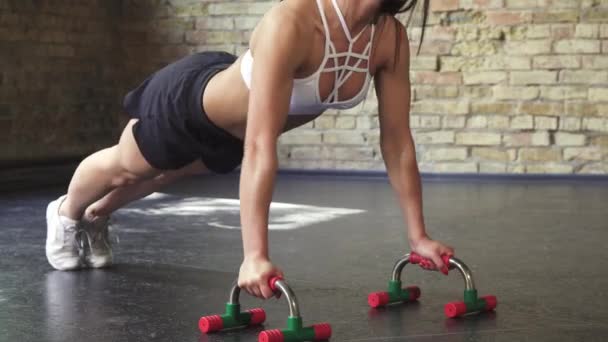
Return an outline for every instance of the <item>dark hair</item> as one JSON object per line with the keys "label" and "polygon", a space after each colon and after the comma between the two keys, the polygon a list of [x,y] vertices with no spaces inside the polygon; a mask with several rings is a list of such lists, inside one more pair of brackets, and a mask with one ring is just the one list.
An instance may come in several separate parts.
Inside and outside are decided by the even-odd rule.
{"label": "dark hair", "polygon": [[[411,11],[407,21],[406,26],[409,25],[413,12],[416,8],[419,0],[383,0],[377,19],[383,16],[394,16],[400,13]],[[419,54],[423,40],[429,12],[429,7],[430,0],[422,0],[423,4],[422,23],[421,37],[420,38],[417,54]],[[397,22],[396,33],[396,41],[395,62],[399,57],[399,48],[398,48],[401,37],[401,30],[400,30]]]}
{"label": "dark hair", "polygon": [[[411,11],[406,24],[406,28],[409,23],[412,17],[413,12],[416,8],[419,0],[383,0],[383,3],[381,4],[379,16],[386,15],[394,16],[400,13]],[[422,0],[423,4],[422,15],[422,27],[420,39],[417,53],[421,52],[420,51],[424,36],[426,24],[428,19],[429,7],[430,0]],[[396,40],[397,46],[401,37],[400,36],[399,31],[401,30],[397,30]]]}

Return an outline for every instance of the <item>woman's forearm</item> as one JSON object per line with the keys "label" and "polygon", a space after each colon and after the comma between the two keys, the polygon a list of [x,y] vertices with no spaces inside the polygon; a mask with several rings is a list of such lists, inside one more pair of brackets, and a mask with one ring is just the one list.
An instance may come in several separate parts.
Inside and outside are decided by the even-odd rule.
{"label": "woman's forearm", "polygon": [[415,156],[415,149],[412,144],[411,146],[401,147],[384,154],[392,154],[388,158],[385,155],[387,170],[391,184],[398,198],[401,209],[407,221],[408,229],[408,240],[415,241],[427,236],[424,223],[422,199],[422,189],[420,176]]}
{"label": "woman's forearm", "polygon": [[244,252],[244,258],[251,258],[260,257],[269,258],[268,245],[268,225],[269,209],[272,198],[272,196],[278,163],[274,148],[270,152],[268,148],[257,148],[253,147],[246,151],[241,170],[240,185],[240,199],[242,235]]}

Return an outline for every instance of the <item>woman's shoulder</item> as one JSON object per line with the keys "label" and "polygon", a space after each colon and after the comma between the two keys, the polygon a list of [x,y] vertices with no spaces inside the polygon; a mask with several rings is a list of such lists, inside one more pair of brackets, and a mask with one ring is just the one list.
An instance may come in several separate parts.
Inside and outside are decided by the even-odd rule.
{"label": "woman's shoulder", "polygon": [[291,39],[297,40],[298,44],[305,44],[307,40],[306,37],[312,34],[314,27],[311,23],[311,8],[310,3],[314,4],[314,1],[308,0],[291,0],[281,2],[271,7],[264,15],[253,31],[250,40],[250,46],[255,45],[255,41],[260,38],[265,39],[269,37],[287,36]]}

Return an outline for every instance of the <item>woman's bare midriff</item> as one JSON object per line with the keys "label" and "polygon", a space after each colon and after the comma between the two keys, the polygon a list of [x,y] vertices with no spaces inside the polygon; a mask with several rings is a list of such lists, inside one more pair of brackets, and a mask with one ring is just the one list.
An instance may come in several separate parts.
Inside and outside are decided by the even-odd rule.
{"label": "woman's bare midriff", "polygon": [[[240,71],[240,58],[228,68],[218,73],[209,81],[203,94],[202,103],[208,118],[215,124],[238,138],[244,139],[246,128],[249,94],[249,90],[243,80]],[[305,124],[313,120],[321,114],[306,115],[288,116],[284,132]]]}

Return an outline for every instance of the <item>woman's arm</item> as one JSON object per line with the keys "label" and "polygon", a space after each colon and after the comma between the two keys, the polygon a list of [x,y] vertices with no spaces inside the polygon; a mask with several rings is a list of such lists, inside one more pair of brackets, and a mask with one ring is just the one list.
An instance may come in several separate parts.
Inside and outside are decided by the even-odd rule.
{"label": "woman's arm", "polygon": [[244,261],[239,278],[239,285],[253,295],[260,297],[268,298],[272,296],[272,292],[267,284],[268,278],[278,271],[269,263],[268,240],[268,217],[278,163],[276,147],[278,138],[286,121],[292,91],[294,74],[304,55],[301,51],[299,30],[296,19],[285,9],[275,8],[268,13],[255,31],[256,39],[252,38],[251,48],[254,58],[251,91],[250,89],[246,131],[244,145],[244,157],[241,170],[240,187],[242,236],[244,251]]}
{"label": "woman's arm", "polygon": [[[381,149],[391,184],[397,195],[404,215],[407,221],[409,242],[412,248],[424,256],[430,258],[441,270],[444,266],[440,256],[444,253],[454,253],[450,248],[431,240],[426,233],[423,216],[421,183],[416,158],[415,146],[409,124],[409,117],[411,93],[409,75],[409,43],[405,29],[401,23],[387,22],[387,35],[399,34],[398,55],[391,51],[391,56],[398,56],[397,61],[390,57],[386,65],[376,72],[375,83],[379,106],[379,113],[381,136]],[[394,42],[394,37],[384,40]]]}

